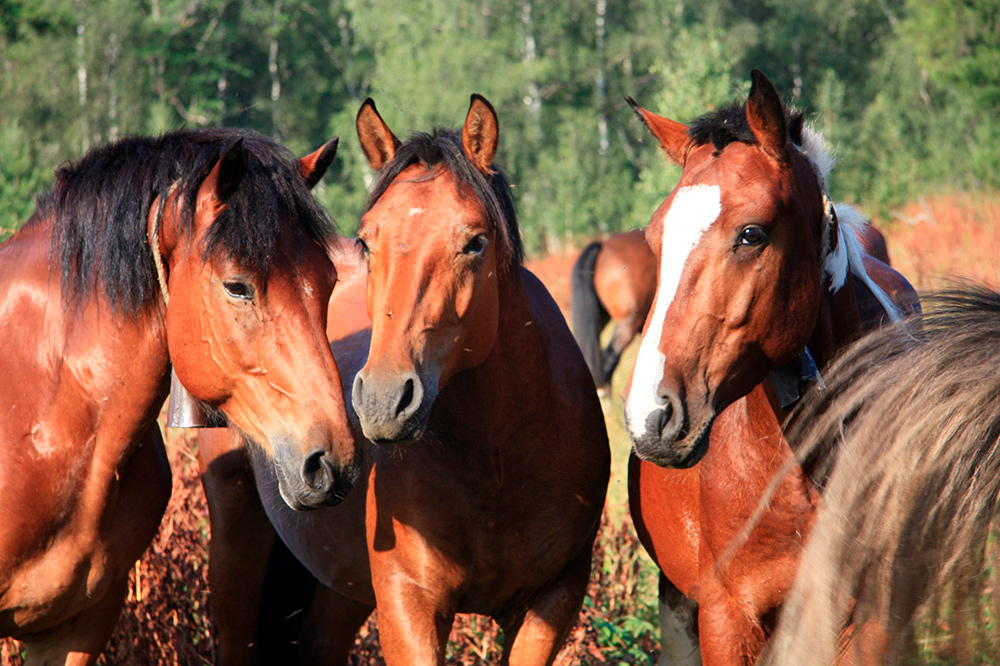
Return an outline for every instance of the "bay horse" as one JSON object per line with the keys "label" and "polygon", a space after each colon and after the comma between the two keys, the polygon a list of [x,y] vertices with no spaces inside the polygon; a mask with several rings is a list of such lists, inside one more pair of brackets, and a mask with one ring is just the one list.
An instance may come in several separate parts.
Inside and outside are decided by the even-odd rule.
{"label": "bay horse", "polygon": [[747,103],[707,113],[687,126],[630,104],[670,158],[683,167],[679,183],[653,215],[645,236],[657,259],[657,291],[624,398],[626,427],[633,442],[629,481],[631,514],[641,540],[661,570],[662,663],[754,664],[774,623],[775,614],[793,580],[796,566],[820,493],[799,467],[787,473],[750,533],[743,530],[773,476],[794,455],[781,428],[787,412],[809,381],[822,382],[819,370],[862,331],[917,307],[915,293],[899,273],[861,251],[857,233],[867,223],[851,207],[831,203],[824,183],[832,162],[819,135],[805,125],[801,114],[787,112],[770,80],[755,69]]}
{"label": "bay horse", "polygon": [[[571,279],[573,332],[600,393],[610,389],[612,375],[624,350],[636,335],[641,331],[652,303],[656,282],[656,268],[655,259],[646,242],[644,230],[636,229],[612,235],[602,241],[594,241],[584,248],[574,265]],[[600,335],[610,319],[615,325],[611,340],[605,348],[601,350]]]}
{"label": "bay horse", "polygon": [[297,515],[276,499],[271,468],[253,461],[262,504],[283,542],[323,585],[309,612],[329,619],[320,624],[317,652],[329,663],[345,663],[357,629],[377,604],[381,647],[388,664],[444,664],[446,641],[456,612],[474,612],[494,617],[505,632],[504,664],[552,664],[581,607],[589,576],[591,556],[610,472],[610,455],[601,407],[584,361],[557,306],[538,279],[521,266],[523,252],[508,183],[493,163],[499,136],[497,115],[486,99],[474,94],[461,133],[441,129],[399,142],[368,99],[361,107],[356,122],[361,145],[377,176],[358,234],[368,267],[365,306],[372,323],[369,333],[334,340],[332,346],[351,397],[360,436],[367,438],[365,475],[354,492],[338,508]]}
{"label": "bay horse", "polygon": [[189,130],[152,138],[132,137],[92,150],[74,165],[61,167],[27,223],[0,247],[0,405],[0,506],[5,507],[0,533],[0,631],[25,643],[28,664],[93,664],[118,621],[130,569],[153,538],[170,494],[170,474],[157,418],[167,393],[172,368],[193,397],[254,441],[272,463],[280,495],[299,509],[340,502],[360,470],[336,366],[324,335],[326,306],[336,274],[324,248],[333,229],[308,189],[320,179],[336,153],[336,140],[297,162],[272,140],[237,130]]}
{"label": "bay horse", "polygon": [[952,588],[954,595],[948,622],[954,632],[965,622],[982,624],[982,617],[961,618],[962,597],[981,593],[981,585],[966,585],[990,565],[984,552],[1000,502],[1000,314],[1000,294],[981,286],[962,285],[926,298],[924,315],[866,335],[837,359],[826,376],[827,396],[808,395],[791,429],[801,458],[832,448],[834,461],[794,585],[788,596],[774,640],[765,653],[764,664],[899,663],[916,609],[932,596]]}
{"label": "bay horse", "polygon": [[[198,460],[210,518],[209,576],[210,600],[215,621],[216,661],[221,666],[280,663],[344,663],[354,641],[356,630],[371,613],[373,604],[358,603],[323,585],[299,563],[282,542],[265,511],[261,497],[283,504],[275,492],[273,472],[262,471],[270,486],[258,494],[252,459],[254,451],[236,429],[202,428],[198,431]],[[337,280],[329,301],[326,331],[343,384],[342,393],[348,396],[353,379],[367,358],[371,329],[366,307],[367,265],[356,239],[337,236],[327,242],[328,255],[336,268]],[[335,544],[344,561],[360,563],[359,568],[367,569],[367,548],[364,535],[365,491],[357,489],[335,510],[343,519]],[[352,417],[352,430],[359,448],[365,445],[349,402],[347,408]],[[370,590],[369,574],[363,572],[356,577]],[[282,517],[298,524],[302,515]],[[323,511],[309,517],[315,521]]]}

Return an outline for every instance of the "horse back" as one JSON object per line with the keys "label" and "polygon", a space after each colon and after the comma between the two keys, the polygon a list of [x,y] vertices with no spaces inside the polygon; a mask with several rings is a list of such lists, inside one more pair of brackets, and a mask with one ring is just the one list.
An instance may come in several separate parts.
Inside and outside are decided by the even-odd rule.
{"label": "horse back", "polygon": [[[869,276],[887,294],[900,310],[904,316],[920,312],[919,298],[915,289],[903,275],[875,256],[863,255],[864,267]],[[855,283],[855,295],[862,326],[865,331],[872,330],[887,321],[884,310],[870,290],[858,279]]]}
{"label": "horse back", "polygon": [[656,260],[645,239],[644,230],[638,229],[625,233],[613,235],[604,242],[594,268],[594,284],[601,302],[612,318],[617,321],[633,318],[644,320],[652,304],[656,285]]}

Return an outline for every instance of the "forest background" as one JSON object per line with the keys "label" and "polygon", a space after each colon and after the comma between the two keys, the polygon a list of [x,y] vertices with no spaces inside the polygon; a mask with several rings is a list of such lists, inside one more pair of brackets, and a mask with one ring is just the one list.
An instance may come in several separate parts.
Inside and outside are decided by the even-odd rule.
{"label": "forest background", "polygon": [[300,155],[336,135],[342,136],[340,155],[319,194],[345,233],[354,231],[370,175],[354,136],[354,116],[361,102],[370,95],[396,134],[462,123],[471,91],[483,94],[497,107],[501,124],[500,162],[511,176],[527,248],[534,254],[561,249],[602,233],[643,226],[675,182],[678,172],[664,161],[623,100],[626,94],[661,115],[684,121],[746,95],[751,67],[763,69],[787,101],[806,111],[837,152],[840,163],[830,183],[835,198],[860,203],[866,211],[888,220],[897,206],[927,192],[998,189],[1000,179],[1000,0],[424,0],[56,0],[0,0],[0,239],[25,221],[56,167],[79,157],[91,146],[126,135],[214,125],[251,127],[282,141]]}
{"label": "forest background", "polygon": [[[0,241],[26,220],[55,170],[98,144],[131,134],[155,134],[179,128],[222,125],[255,128],[304,155],[338,134],[342,138],[338,158],[317,192],[344,233],[354,232],[371,176],[354,135],[354,114],[369,95],[399,137],[437,125],[460,126],[472,91],[486,95],[500,112],[500,162],[509,172],[532,265],[564,307],[568,305],[569,273],[577,246],[600,234],[643,226],[675,183],[680,170],[665,161],[624,101],[625,94],[657,113],[685,122],[717,106],[744,99],[753,66],[766,72],[788,103],[804,110],[833,146],[840,161],[830,180],[833,198],[858,204],[888,231],[894,263],[920,288],[953,269],[1000,286],[1000,11],[1000,0],[424,0],[0,0]],[[193,435],[167,431],[176,484],[164,527],[130,582],[129,603],[105,664],[211,664],[211,617],[206,612],[207,513],[192,457]],[[624,468],[628,447],[617,399],[605,404],[616,458],[607,519],[598,542],[590,594],[563,657],[570,663],[654,664],[658,643],[655,570],[626,524]],[[976,637],[947,631],[948,612],[933,609],[917,635],[927,664],[979,662],[968,654],[987,654],[981,663],[997,663],[996,618],[1000,616],[1000,568],[993,568],[993,601]],[[494,663],[500,648],[497,627],[471,617],[455,628],[449,655],[463,664]],[[374,632],[362,632],[353,663],[376,664]],[[20,664],[19,647],[0,641],[0,664]],[[632,358],[627,355],[614,384],[621,387]]]}

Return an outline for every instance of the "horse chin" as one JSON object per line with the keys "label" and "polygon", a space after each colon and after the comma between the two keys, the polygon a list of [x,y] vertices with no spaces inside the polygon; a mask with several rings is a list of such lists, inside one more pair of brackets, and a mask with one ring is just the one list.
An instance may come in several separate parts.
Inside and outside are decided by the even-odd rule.
{"label": "horse chin", "polygon": [[370,433],[365,430],[364,435],[374,444],[383,447],[402,447],[417,443],[423,438],[427,431],[430,413],[430,405],[425,405],[404,422],[395,427],[382,427],[374,430]]}

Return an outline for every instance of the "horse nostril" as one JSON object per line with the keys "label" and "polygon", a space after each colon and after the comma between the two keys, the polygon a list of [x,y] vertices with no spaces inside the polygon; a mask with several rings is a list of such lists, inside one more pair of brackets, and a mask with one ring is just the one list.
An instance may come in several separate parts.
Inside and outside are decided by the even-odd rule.
{"label": "horse nostril", "polygon": [[674,391],[668,388],[662,387],[658,391],[656,397],[657,404],[662,405],[662,409],[656,410],[655,421],[647,425],[654,426],[650,430],[659,434],[662,440],[673,441],[680,435],[683,428],[685,417],[679,397]]}
{"label": "horse nostril", "polygon": [[328,491],[332,486],[335,480],[334,465],[332,461],[323,449],[317,449],[308,454],[303,460],[302,471],[303,482],[312,490],[322,492]]}
{"label": "horse nostril", "polygon": [[394,415],[396,419],[401,419],[408,418],[419,409],[423,396],[423,389],[418,377],[412,376],[405,379],[399,399],[396,406]]}
{"label": "horse nostril", "polygon": [[352,388],[352,400],[356,406],[361,403],[364,382],[360,371],[355,377]]}
{"label": "horse nostril", "polygon": [[398,417],[410,405],[413,400],[414,392],[414,382],[412,378],[405,380],[402,394],[396,408],[395,415]]}

